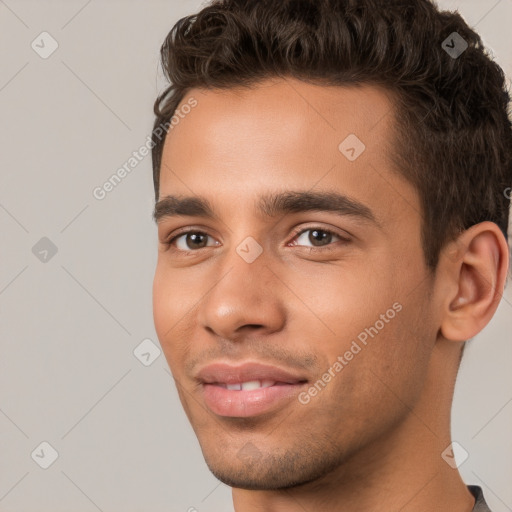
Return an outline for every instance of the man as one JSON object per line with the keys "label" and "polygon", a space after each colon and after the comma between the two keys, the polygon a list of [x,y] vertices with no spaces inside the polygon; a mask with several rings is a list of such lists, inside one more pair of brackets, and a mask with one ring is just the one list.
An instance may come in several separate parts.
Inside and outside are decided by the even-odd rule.
{"label": "man", "polygon": [[182,403],[212,474],[232,487],[235,512],[340,511],[464,512],[489,510],[479,487],[464,485],[454,459],[463,447],[450,442],[450,412],[454,385],[465,342],[480,332],[493,317],[504,290],[509,262],[507,233],[510,198],[505,192],[512,182],[512,127],[506,113],[509,99],[502,70],[485,54],[479,37],[457,13],[441,12],[428,0],[218,0],[174,25],[161,49],[162,63],[171,85],[155,102],[153,162],[159,249],[154,285],[154,323]]}

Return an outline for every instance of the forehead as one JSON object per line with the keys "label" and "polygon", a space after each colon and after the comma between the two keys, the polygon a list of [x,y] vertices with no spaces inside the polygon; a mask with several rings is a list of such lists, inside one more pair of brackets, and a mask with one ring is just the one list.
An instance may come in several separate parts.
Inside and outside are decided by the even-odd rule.
{"label": "forehead", "polygon": [[273,191],[314,189],[340,192],[361,202],[374,205],[392,215],[404,208],[419,208],[415,190],[392,169],[388,153],[393,150],[394,110],[390,93],[371,85],[345,87],[315,85],[292,79],[271,79],[248,88],[214,89],[193,89],[182,99],[181,106],[195,99],[196,105],[180,117],[180,121],[169,130],[164,146],[160,179],[160,197],[170,194],[197,195],[210,198],[214,202],[233,205],[233,212],[247,204],[249,199]]}
{"label": "forehead", "polygon": [[[226,139],[227,134],[234,143],[246,145],[242,149],[247,152],[251,146],[258,150],[274,151],[281,146],[284,150],[298,143],[324,141],[323,147],[336,150],[339,142],[347,135],[354,134],[367,145],[384,144],[391,139],[390,126],[393,119],[393,106],[391,102],[391,93],[375,86],[365,85],[343,87],[318,85],[289,78],[285,79],[269,79],[249,87],[238,87],[227,89],[193,89],[184,97],[178,110],[193,98],[198,103],[187,115],[181,115],[179,124],[172,127],[167,138],[164,151],[192,137],[203,144],[201,150],[216,149],[227,149],[231,155],[235,148]],[[189,152],[188,157],[196,156],[197,152]]]}

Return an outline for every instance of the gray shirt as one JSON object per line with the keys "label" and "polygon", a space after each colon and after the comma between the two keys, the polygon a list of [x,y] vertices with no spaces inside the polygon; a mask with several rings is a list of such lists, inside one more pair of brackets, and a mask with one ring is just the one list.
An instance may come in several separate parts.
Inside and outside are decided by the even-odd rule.
{"label": "gray shirt", "polygon": [[472,512],[491,512],[485,501],[482,490],[479,486],[471,485],[467,485],[469,490],[475,498],[475,505]]}

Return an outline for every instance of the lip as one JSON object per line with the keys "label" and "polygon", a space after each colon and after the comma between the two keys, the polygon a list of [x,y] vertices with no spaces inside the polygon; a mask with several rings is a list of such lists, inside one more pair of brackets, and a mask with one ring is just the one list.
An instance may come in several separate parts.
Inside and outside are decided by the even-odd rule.
{"label": "lip", "polygon": [[214,383],[233,384],[243,382],[258,380],[270,380],[290,384],[295,384],[307,380],[304,376],[298,374],[280,367],[254,362],[247,362],[240,365],[232,365],[227,363],[217,362],[205,366],[197,373],[196,378],[203,383],[211,384]]}
{"label": "lip", "polygon": [[[307,380],[304,376],[289,370],[275,366],[253,362],[248,362],[235,366],[227,363],[217,362],[205,366],[197,373],[196,378],[201,384],[202,397],[207,407],[217,415],[227,417],[249,417],[267,413],[282,407],[286,402],[295,399],[300,389],[306,385]],[[227,389],[224,385],[253,381],[272,381],[276,383],[268,387],[249,390],[235,390]]]}

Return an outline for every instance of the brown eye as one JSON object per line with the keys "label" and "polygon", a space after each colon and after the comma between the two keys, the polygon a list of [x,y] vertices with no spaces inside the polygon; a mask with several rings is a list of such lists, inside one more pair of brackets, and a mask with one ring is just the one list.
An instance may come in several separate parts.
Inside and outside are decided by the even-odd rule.
{"label": "brown eye", "polygon": [[321,246],[331,243],[333,237],[332,233],[322,230],[315,229],[313,230],[308,230],[310,233],[308,237],[308,241],[312,243],[313,245],[318,244]]}
{"label": "brown eye", "polygon": [[218,242],[208,245],[208,238],[214,239],[204,232],[192,230],[183,231],[170,239],[167,243],[167,245],[175,247],[177,251],[190,252],[214,245],[218,245]]}
{"label": "brown eye", "polygon": [[205,247],[207,243],[208,235],[200,233],[186,233],[185,236],[185,244],[190,248],[200,248]]}
{"label": "brown eye", "polygon": [[[305,245],[307,248],[310,243],[309,247],[319,248],[333,244],[333,237],[339,240],[348,242],[348,239],[344,238],[330,230],[317,227],[304,229],[297,234],[294,239],[296,242],[292,245]],[[308,231],[310,235],[307,235]]]}

